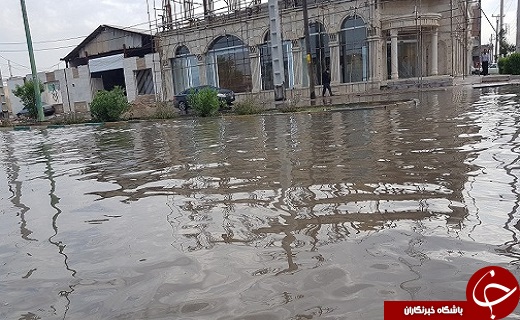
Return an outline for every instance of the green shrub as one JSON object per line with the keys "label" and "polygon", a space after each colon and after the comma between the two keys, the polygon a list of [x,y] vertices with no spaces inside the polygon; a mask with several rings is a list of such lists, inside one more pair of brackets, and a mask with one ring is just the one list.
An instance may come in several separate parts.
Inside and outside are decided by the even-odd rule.
{"label": "green shrub", "polygon": [[157,119],[171,119],[177,117],[178,113],[174,110],[172,106],[166,102],[158,102],[156,105],[156,109],[155,113],[153,117]]}
{"label": "green shrub", "polygon": [[188,99],[188,103],[197,115],[203,117],[211,116],[216,115],[218,111],[220,106],[220,102],[216,90],[209,88],[203,88],[197,92],[189,94]]}
{"label": "green shrub", "polygon": [[124,94],[124,90],[120,87],[116,86],[110,91],[104,90],[97,92],[93,100],[90,104],[90,109],[92,118],[97,121],[106,122],[116,121],[120,120],[121,115],[128,110],[129,104],[125,95]]}
{"label": "green shrub", "polygon": [[279,107],[279,111],[285,113],[290,113],[298,111],[298,109],[297,105],[290,103],[284,103]]}
{"label": "green shrub", "polygon": [[500,75],[501,74],[508,74],[510,73],[509,68],[508,58],[500,58],[498,61],[497,65],[498,65]]}
{"label": "green shrub", "polygon": [[235,113],[240,115],[253,114],[258,114],[262,112],[263,112],[263,108],[261,104],[258,100],[256,96],[249,96],[244,99],[240,101],[235,102],[233,109]]}
{"label": "green shrub", "polygon": [[0,120],[0,127],[10,127],[14,126],[14,122],[13,124],[12,120],[8,119],[2,119],[4,120]]}
{"label": "green shrub", "polygon": [[301,100],[301,94],[293,94],[293,92],[291,92],[291,94],[289,98],[279,107],[279,111],[286,113],[289,113],[298,111],[299,107],[298,106]]}
{"label": "green shrub", "polygon": [[516,75],[520,75],[520,53],[514,53],[507,57],[507,63],[509,71],[508,74]]}

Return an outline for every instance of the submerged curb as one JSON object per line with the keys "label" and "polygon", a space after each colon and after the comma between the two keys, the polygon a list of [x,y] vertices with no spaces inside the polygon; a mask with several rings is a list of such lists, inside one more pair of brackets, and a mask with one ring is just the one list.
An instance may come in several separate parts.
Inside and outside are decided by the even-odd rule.
{"label": "submerged curb", "polygon": [[24,125],[20,125],[8,126],[0,127],[0,131],[7,131],[11,130],[18,131],[28,131],[36,129],[57,129],[70,127],[85,126],[89,127],[96,126],[102,126],[105,124],[103,123],[83,123],[81,124],[73,124],[69,125],[63,124],[54,124],[42,125],[38,124]]}
{"label": "submerged curb", "polygon": [[[293,113],[309,113],[320,112],[343,111],[348,111],[394,107],[419,105],[419,99],[406,100],[374,101],[321,104],[297,107],[295,110],[288,112],[282,112],[276,107],[257,114],[244,114],[230,113],[224,115],[231,116],[271,115],[277,115]],[[0,126],[0,131],[29,131],[35,129],[57,129],[71,127],[114,127],[122,124],[146,122],[154,119],[132,119],[132,120],[113,122],[92,122],[76,124],[24,124],[9,126]],[[520,77],[516,76],[508,76],[507,82],[503,77],[490,78],[480,82],[471,82],[454,84],[453,87],[462,85],[477,89],[510,85],[520,85]],[[386,95],[389,92],[380,92],[376,94],[370,93],[360,96]],[[428,90],[433,90],[446,89],[446,87],[441,88],[428,88]],[[409,92],[407,89],[400,92],[403,93]],[[185,118],[182,114],[178,119]],[[165,119],[155,119],[156,122]],[[391,92],[394,94],[399,92]]]}
{"label": "submerged curb", "polygon": [[[280,115],[286,115],[292,113],[317,113],[324,112],[347,111],[363,110],[370,109],[417,105],[418,101],[415,99],[411,100],[396,100],[392,101],[362,102],[343,103],[319,105],[304,107],[298,107],[294,110],[289,112],[282,112],[277,107],[257,114],[248,114],[242,115],[234,113],[225,114],[224,116],[256,116],[261,115],[265,116]],[[11,130],[18,131],[43,130],[48,129],[60,129],[70,127],[107,127],[105,128],[116,127],[123,124],[146,122],[151,120],[133,119],[132,120],[112,122],[94,122],[66,125],[68,124],[39,124],[19,125],[0,127],[0,131],[7,131]],[[159,121],[162,119],[157,119],[154,121]],[[179,119],[183,119],[182,115]]]}

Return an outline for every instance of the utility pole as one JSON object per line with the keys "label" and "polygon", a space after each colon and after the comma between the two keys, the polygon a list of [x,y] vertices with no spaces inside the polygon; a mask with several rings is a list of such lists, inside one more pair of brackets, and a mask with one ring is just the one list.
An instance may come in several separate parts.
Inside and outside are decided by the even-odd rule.
{"label": "utility pole", "polygon": [[8,65],[10,77],[11,78],[13,77],[12,70],[11,62],[12,61],[8,60]]}
{"label": "utility pole", "polygon": [[[499,34],[500,38],[499,41],[499,45],[501,46],[503,42],[504,32],[503,20],[504,16],[504,0],[501,0],[500,3],[500,23]],[[500,51],[499,49],[499,53],[500,55]]]}
{"label": "utility pole", "polygon": [[504,7],[504,0],[500,0],[500,15],[497,16],[493,15],[491,16],[497,18],[496,40],[496,60],[497,62],[500,55],[500,49],[502,45],[503,41],[504,32],[503,27]]}
{"label": "utility pole", "polygon": [[498,19],[496,20],[495,39],[495,47],[494,62],[498,61],[499,53],[499,49],[500,33],[499,22],[500,24],[499,16],[493,15],[491,16]]}
{"label": "utility pole", "polygon": [[26,8],[25,4],[25,0],[20,0],[21,5],[24,24],[30,61],[31,66],[32,76],[34,86],[34,90],[37,113],[37,121],[44,121],[44,116],[41,99],[39,80],[37,76],[36,66],[34,56],[32,42]]}
{"label": "utility pole", "polygon": [[520,0],[518,0],[517,7],[517,19],[516,44],[516,50],[515,50],[517,53],[520,52],[520,28],[519,30],[520,22]]}
{"label": "utility pole", "polygon": [[[149,30],[152,48],[152,71],[153,75],[152,77],[153,81],[154,97],[154,102],[159,102],[157,86],[158,87],[156,67],[155,52],[156,47],[155,40],[153,35],[151,19],[149,2],[150,1],[146,0],[147,9],[147,13],[149,26]],[[161,67],[162,69],[162,64]]]}
{"label": "utility pole", "polygon": [[308,15],[307,4],[307,0],[303,0],[303,15],[304,31],[306,50],[306,58],[308,66],[309,83],[310,99],[316,99],[315,92],[315,79],[314,68],[311,54],[310,41],[309,28]]}
{"label": "utility pole", "polygon": [[478,40],[479,50],[478,48],[479,58],[480,58],[482,54],[482,0],[479,0],[478,3]]}

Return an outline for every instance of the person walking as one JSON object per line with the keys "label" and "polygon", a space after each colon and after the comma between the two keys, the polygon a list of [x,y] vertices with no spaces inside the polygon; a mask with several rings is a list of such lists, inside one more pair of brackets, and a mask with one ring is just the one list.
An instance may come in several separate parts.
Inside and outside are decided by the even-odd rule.
{"label": "person walking", "polygon": [[331,89],[330,82],[331,82],[331,78],[329,69],[328,68],[323,72],[322,77],[322,86],[323,84],[322,96],[325,96],[326,90],[328,89],[330,96],[333,96]]}
{"label": "person walking", "polygon": [[489,61],[490,58],[488,53],[487,49],[485,49],[481,57],[482,65],[482,75],[484,76],[488,75]]}

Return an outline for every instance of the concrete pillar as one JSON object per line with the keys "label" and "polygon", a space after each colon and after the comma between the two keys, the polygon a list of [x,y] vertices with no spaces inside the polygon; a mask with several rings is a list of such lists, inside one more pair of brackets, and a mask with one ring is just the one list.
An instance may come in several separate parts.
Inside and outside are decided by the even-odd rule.
{"label": "concrete pillar", "polygon": [[436,28],[435,27],[432,33],[431,52],[431,76],[438,75],[438,29]]}
{"label": "concrete pillar", "polygon": [[[341,60],[340,53],[340,48],[337,35],[336,34],[333,38],[331,34],[331,40],[332,38],[336,41],[331,41],[329,44],[330,53],[331,61],[330,72],[331,70],[331,83],[334,84],[339,84],[341,81],[340,58]],[[321,77],[321,75],[318,76]]]}
{"label": "concrete pillar", "polygon": [[398,44],[397,40],[398,36],[398,32],[395,28],[390,30],[391,40],[391,79],[395,80],[399,78],[398,71]]}
{"label": "concrete pillar", "polygon": [[383,68],[386,68],[386,65],[382,65],[380,57],[382,54],[380,44],[380,36],[373,36],[367,38],[369,49],[369,60],[368,64],[369,72],[369,77],[368,81],[382,81],[382,72]]}
{"label": "concrete pillar", "polygon": [[127,96],[127,100],[132,103],[137,97],[137,84],[135,80],[134,73],[137,69],[137,57],[131,57],[123,59],[124,72],[125,88]]}
{"label": "concrete pillar", "polygon": [[294,42],[293,40],[293,48],[292,50],[294,67],[294,87],[297,88],[302,88],[303,84],[302,73],[303,75],[302,56],[302,48],[301,48],[299,40],[295,40]]}
{"label": "concrete pillar", "polygon": [[260,55],[258,48],[256,46],[251,48],[255,48],[254,52],[250,53],[249,57],[250,59],[250,66],[252,74],[252,92],[255,93],[260,92],[262,88],[261,72],[261,68]]}
{"label": "concrete pillar", "polygon": [[206,71],[207,66],[205,62],[206,58],[205,55],[200,54],[196,56],[197,58],[197,64],[199,71],[199,76],[200,84],[208,84],[208,81]]}

